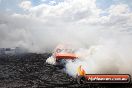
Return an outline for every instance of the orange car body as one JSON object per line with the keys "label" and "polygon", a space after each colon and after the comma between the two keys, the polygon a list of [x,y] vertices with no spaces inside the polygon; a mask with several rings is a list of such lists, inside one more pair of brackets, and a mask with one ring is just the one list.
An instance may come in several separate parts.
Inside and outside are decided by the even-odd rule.
{"label": "orange car body", "polygon": [[67,45],[68,46],[60,45],[59,46],[58,45],[54,51],[53,55],[56,59],[57,60],[65,59],[65,60],[69,59],[73,60],[79,57],[75,54],[75,50]]}
{"label": "orange car body", "polygon": [[73,59],[77,58],[77,55],[72,53],[57,53],[56,55],[55,53],[55,58],[58,59]]}

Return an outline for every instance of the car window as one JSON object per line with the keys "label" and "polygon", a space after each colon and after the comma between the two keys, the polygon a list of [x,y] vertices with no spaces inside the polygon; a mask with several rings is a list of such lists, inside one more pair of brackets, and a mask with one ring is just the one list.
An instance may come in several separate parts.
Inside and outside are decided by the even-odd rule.
{"label": "car window", "polygon": [[56,53],[75,53],[75,50],[71,49],[58,49],[57,48]]}

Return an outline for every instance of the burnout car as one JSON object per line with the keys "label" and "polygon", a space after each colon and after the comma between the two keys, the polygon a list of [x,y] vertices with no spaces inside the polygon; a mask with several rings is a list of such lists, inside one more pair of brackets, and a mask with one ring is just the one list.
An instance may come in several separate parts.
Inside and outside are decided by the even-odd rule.
{"label": "burnout car", "polygon": [[72,60],[73,61],[78,58],[78,57],[75,52],[76,50],[68,46],[64,46],[60,45],[58,46],[57,46],[53,53],[53,57],[55,58],[57,64],[66,64],[64,63],[68,60]]}

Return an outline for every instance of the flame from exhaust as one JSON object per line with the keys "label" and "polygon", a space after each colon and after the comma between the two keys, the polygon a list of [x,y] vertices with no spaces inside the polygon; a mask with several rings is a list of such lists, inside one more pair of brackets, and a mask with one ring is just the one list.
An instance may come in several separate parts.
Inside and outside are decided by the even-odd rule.
{"label": "flame from exhaust", "polygon": [[84,69],[83,69],[81,65],[78,67],[78,76],[84,76],[86,73]]}

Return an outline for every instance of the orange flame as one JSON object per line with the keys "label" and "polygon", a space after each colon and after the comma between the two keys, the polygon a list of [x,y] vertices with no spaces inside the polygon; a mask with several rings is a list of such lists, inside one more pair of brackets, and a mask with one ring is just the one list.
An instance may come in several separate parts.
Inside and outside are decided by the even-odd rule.
{"label": "orange flame", "polygon": [[86,74],[85,70],[83,69],[81,65],[78,67],[78,75],[83,76]]}

